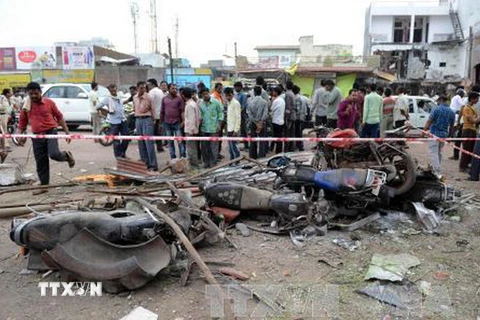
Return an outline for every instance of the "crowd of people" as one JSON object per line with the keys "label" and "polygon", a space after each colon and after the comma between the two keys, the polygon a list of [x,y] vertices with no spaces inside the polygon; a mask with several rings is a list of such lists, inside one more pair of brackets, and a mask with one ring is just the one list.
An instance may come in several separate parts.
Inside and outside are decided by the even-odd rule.
{"label": "crowd of people", "polygon": [[[363,88],[354,85],[346,98],[332,80],[325,80],[315,91],[311,101],[301,93],[300,87],[291,81],[268,89],[263,77],[258,77],[252,90],[245,89],[241,82],[237,82],[231,87],[224,88],[222,83],[216,83],[212,91],[200,82],[195,90],[188,87],[178,88],[176,84],[163,81],[159,84],[156,79],[149,79],[129,88],[130,96],[127,100],[119,93],[115,84],[108,85],[109,96],[100,100],[97,94],[98,84],[92,82],[89,96],[94,134],[98,134],[101,122],[99,112],[107,115],[112,135],[128,135],[127,113],[131,112],[136,134],[144,136],[211,137],[252,137],[301,138],[308,122],[312,121],[317,126],[325,126],[332,129],[353,129],[362,137],[376,138],[384,135],[385,131],[405,126],[409,118],[409,100],[403,87],[398,87],[394,98],[392,88],[381,88],[372,83]],[[460,87],[448,106],[447,97],[441,94],[438,100],[438,107],[434,108],[424,129],[439,138],[455,137],[476,137],[479,120],[478,108],[480,87],[474,85],[468,94]],[[222,143],[213,139],[209,141],[151,140],[145,139],[138,142],[140,157],[150,172],[158,171],[157,152],[163,152],[166,145],[172,158],[188,158],[192,168],[210,168],[223,159]],[[40,85],[34,82],[26,86],[31,102],[23,104],[20,114],[19,132],[24,133],[29,123],[34,134],[56,134],[57,126],[62,126],[68,135],[68,129],[61,113],[50,99],[42,97]],[[34,153],[41,184],[48,184],[48,159],[68,162],[71,167],[76,164],[70,152],[60,152],[57,139],[33,139]],[[301,151],[305,149],[303,142],[299,141],[278,140],[273,142],[242,142],[243,148],[248,149],[249,156],[255,159],[265,157],[270,152],[276,153]],[[466,153],[460,155],[456,151],[452,159],[460,159],[459,170],[470,172],[470,180],[479,181],[480,161]],[[441,175],[441,162],[444,144],[441,140],[430,141],[429,148],[434,172]],[[10,92],[4,91],[0,99],[0,114],[4,128],[4,114],[17,103]],[[126,157],[129,140],[115,140],[113,149],[116,158]],[[229,141],[227,150],[230,160],[240,157],[240,149],[238,141]],[[480,143],[473,141],[463,141],[462,148],[480,155]]]}

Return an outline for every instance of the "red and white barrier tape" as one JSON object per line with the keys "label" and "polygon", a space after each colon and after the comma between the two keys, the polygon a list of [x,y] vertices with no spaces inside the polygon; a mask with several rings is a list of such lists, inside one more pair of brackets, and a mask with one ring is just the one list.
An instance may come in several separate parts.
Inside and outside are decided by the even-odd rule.
{"label": "red and white barrier tape", "polygon": [[297,138],[253,137],[214,137],[188,136],[184,137],[162,136],[117,136],[74,134],[67,135],[65,134],[56,134],[52,135],[44,134],[0,134],[0,139],[7,138],[26,138],[49,139],[62,139],[83,140],[106,139],[121,140],[144,141],[155,141],[159,140],[172,141],[222,141],[267,142],[353,142],[364,142],[368,141],[383,142],[405,142],[416,141],[425,142],[439,140],[443,142],[468,141],[478,141],[480,138],[442,138],[434,137],[430,134],[431,138],[318,138],[314,137],[308,138]]}
{"label": "red and white barrier tape", "polygon": [[452,139],[442,138],[435,136],[429,132],[421,130],[423,133],[431,137],[430,139],[431,139],[442,142],[448,144],[454,148],[455,149],[459,150],[459,152],[469,155],[474,158],[479,159],[480,159],[480,156],[455,145],[451,143],[457,141],[475,141],[480,140],[479,138],[463,138],[462,140],[458,139]]}

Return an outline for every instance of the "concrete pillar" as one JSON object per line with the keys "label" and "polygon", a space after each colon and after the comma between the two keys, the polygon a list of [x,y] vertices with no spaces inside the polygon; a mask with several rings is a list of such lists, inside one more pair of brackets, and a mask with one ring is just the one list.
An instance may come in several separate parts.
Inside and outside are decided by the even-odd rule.
{"label": "concrete pillar", "polygon": [[423,22],[422,37],[422,43],[426,43],[427,41],[426,42],[427,36],[427,26],[426,28],[428,21],[429,17],[424,17],[422,18]]}
{"label": "concrete pillar", "polygon": [[409,43],[413,43],[414,36],[415,22],[415,15],[412,15],[411,18],[410,28],[410,32]]}

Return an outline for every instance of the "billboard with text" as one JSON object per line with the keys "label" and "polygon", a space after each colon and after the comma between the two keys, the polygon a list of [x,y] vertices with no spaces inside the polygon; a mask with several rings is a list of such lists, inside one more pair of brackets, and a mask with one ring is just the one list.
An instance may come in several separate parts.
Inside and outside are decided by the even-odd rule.
{"label": "billboard with text", "polygon": [[47,69],[55,69],[57,66],[56,55],[56,51],[55,47],[16,47],[16,64],[18,70]]}

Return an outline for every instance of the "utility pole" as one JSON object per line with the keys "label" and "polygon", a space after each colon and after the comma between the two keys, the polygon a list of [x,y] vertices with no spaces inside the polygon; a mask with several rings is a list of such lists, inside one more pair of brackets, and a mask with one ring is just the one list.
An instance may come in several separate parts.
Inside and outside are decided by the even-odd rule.
{"label": "utility pole", "polygon": [[238,55],[237,46],[237,42],[234,42],[234,50],[235,66],[235,79],[239,78],[238,77],[237,63]]}
{"label": "utility pole", "polygon": [[135,2],[131,2],[130,5],[131,14],[133,22],[134,40],[134,50],[136,56],[138,53],[138,36],[137,21],[139,17],[139,11],[138,4]]}
{"label": "utility pole", "polygon": [[159,52],[158,36],[157,21],[157,1],[155,0],[150,0],[150,8],[151,28],[151,51],[158,54]]}
{"label": "utility pole", "polygon": [[179,59],[179,19],[177,15],[176,19],[175,30],[175,58]]}
{"label": "utility pole", "polygon": [[171,40],[168,36],[168,43],[169,59],[170,61],[171,83],[174,83],[174,75],[173,60],[172,53]]}

